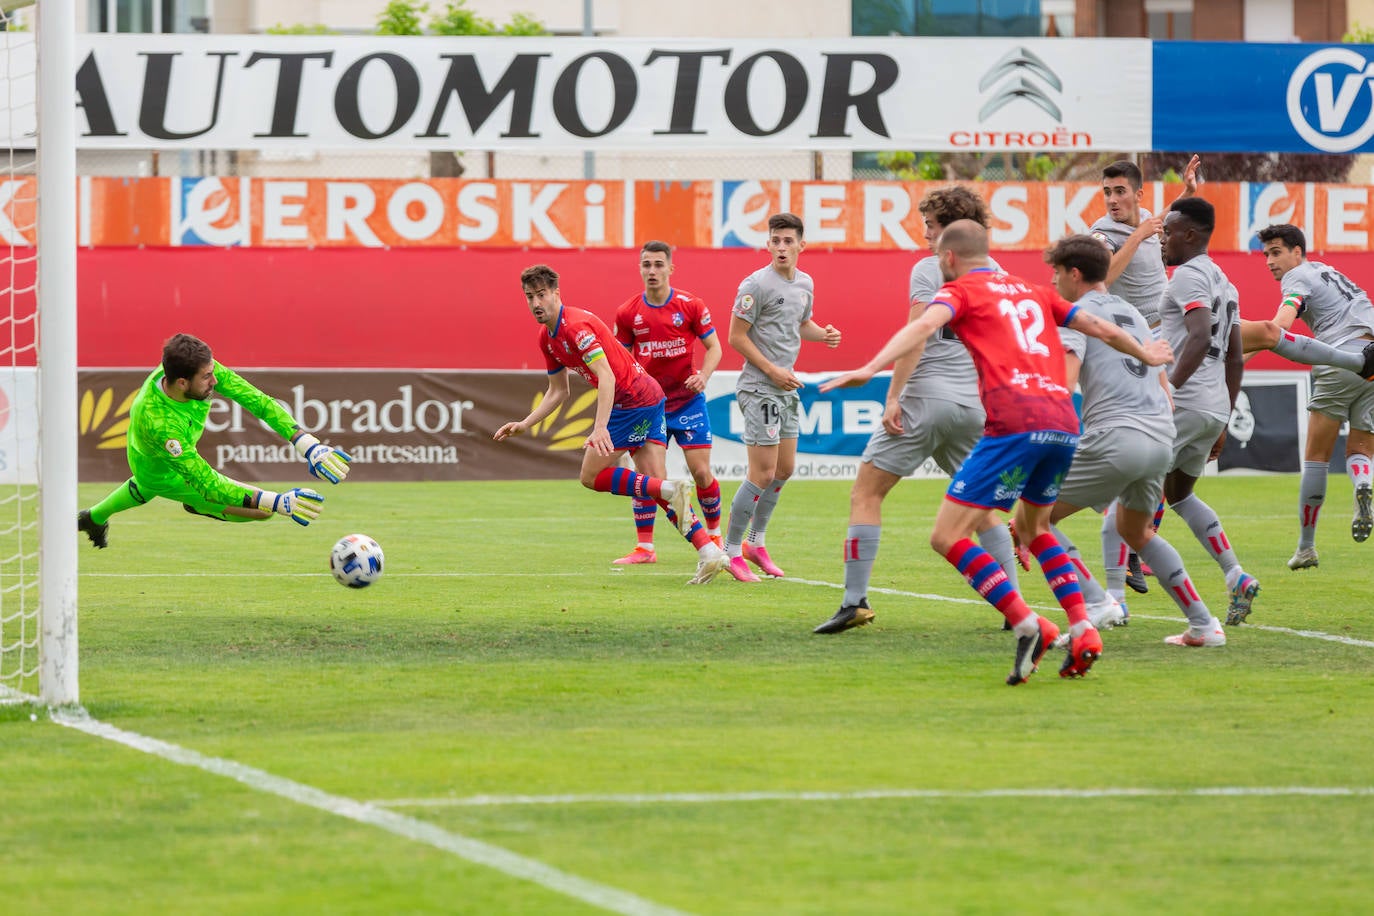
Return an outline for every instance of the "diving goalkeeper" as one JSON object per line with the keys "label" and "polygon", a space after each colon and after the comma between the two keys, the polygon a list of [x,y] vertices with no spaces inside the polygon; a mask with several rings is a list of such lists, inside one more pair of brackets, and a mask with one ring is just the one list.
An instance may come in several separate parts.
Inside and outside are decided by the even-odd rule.
{"label": "diving goalkeeper", "polygon": [[78,527],[97,548],[106,548],[110,516],[161,497],[182,503],[187,512],[225,521],[257,521],[283,514],[304,527],[319,516],[324,497],[310,488],[295,488],[280,494],[240,483],[214,470],[195,449],[203,433],[213,397],[216,393],[241,405],[289,441],[308,463],[311,475],[337,485],[347,476],[351,457],[303,430],[275,400],[214,359],[209,345],[191,335],[177,334],[164,344],[161,366],[148,376],[131,405],[127,441],[127,455],[132,477],[93,507],[78,514]]}

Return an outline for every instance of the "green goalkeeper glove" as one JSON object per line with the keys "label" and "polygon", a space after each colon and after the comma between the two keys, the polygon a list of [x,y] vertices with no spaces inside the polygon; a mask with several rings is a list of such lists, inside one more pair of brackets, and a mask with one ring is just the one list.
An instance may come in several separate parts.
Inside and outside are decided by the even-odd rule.
{"label": "green goalkeeper glove", "polygon": [[283,515],[300,525],[306,526],[319,517],[324,499],[321,494],[306,488],[295,488],[284,493],[276,493],[264,490],[258,491],[257,508]]}
{"label": "green goalkeeper glove", "polygon": [[348,474],[351,458],[346,452],[324,444],[314,435],[302,431],[292,438],[292,442],[300,456],[308,462],[311,475],[334,484],[340,483]]}

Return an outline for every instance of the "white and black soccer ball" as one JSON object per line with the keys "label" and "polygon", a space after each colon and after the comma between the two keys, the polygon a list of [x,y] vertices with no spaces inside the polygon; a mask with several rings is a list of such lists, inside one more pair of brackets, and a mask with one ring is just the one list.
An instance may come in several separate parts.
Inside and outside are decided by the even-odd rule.
{"label": "white and black soccer ball", "polygon": [[349,534],[340,539],[333,547],[330,554],[330,570],[338,582],[351,588],[367,587],[381,577],[384,565],[383,548],[372,538],[363,534]]}

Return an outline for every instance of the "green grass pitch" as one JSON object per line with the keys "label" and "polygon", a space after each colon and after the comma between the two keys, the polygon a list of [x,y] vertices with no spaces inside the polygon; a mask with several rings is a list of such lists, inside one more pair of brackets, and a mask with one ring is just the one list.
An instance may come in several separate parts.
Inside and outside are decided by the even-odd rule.
{"label": "green grass pitch", "polygon": [[[634,543],[628,501],[584,491],[574,483],[370,484],[334,486],[318,523],[213,524],[163,502],[114,518],[108,551],[82,545],[80,579],[81,700],[93,719],[218,760],[231,761],[441,833],[504,850],[630,900],[622,913],[755,914],[1357,912],[1374,893],[1374,628],[1367,585],[1374,547],[1349,538],[1348,483],[1334,476],[1318,539],[1321,567],[1292,573],[1284,565],[1296,542],[1296,477],[1234,477],[1200,482],[1246,567],[1263,582],[1249,626],[1230,629],[1226,648],[1177,650],[1160,642],[1183,624],[1158,587],[1130,601],[1131,626],[1105,633],[1106,655],[1083,681],[1060,680],[1058,651],[1024,687],[1005,687],[1013,646],[999,619],[925,543],[942,483],[905,481],[888,499],[871,626],[828,638],[809,632],[838,607],[848,484],[797,482],[785,488],[768,539],[787,580],[686,587],[696,557],[660,518],[658,565],[616,570],[608,563]],[[554,882],[521,879],[443,848],[59,725],[14,706],[0,708],[0,833],[8,838],[0,895],[8,913],[593,913],[602,907]],[[356,530],[375,536],[386,551],[387,571],[377,586],[355,592],[336,585],[326,568],[333,540]],[[1175,516],[1164,527],[1215,613],[1226,610],[1223,578]],[[1097,517],[1084,513],[1063,526],[1098,567]],[[1022,576],[1033,606],[1053,603],[1039,574]],[[83,505],[108,488],[82,486]]]}

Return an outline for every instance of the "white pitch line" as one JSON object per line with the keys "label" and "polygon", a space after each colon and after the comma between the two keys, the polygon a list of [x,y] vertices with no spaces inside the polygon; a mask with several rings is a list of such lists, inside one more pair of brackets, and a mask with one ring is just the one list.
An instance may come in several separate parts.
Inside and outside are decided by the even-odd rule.
{"label": "white pitch line", "polygon": [[484,866],[600,908],[627,916],[687,916],[681,911],[666,907],[619,889],[587,880],[524,856],[355,799],[340,796],[226,759],[206,756],[194,751],[89,718],[84,712],[55,711],[52,717],[58,724],[179,764],[228,778],[256,790],[387,831],[401,837],[446,851],[474,864]]}
{"label": "white pitch line", "polygon": [[387,808],[430,808],[589,804],[639,805],[652,804],[705,804],[776,801],[800,802],[902,799],[938,800],[955,799],[1049,798],[1241,797],[1335,797],[1374,796],[1374,787],[1252,786],[1223,786],[1198,788],[1136,787],[1077,788],[1001,788],[981,790],[900,789],[880,789],[839,792],[829,791],[771,791],[704,793],[517,795],[481,795],[464,797],[373,800],[367,804]]}

